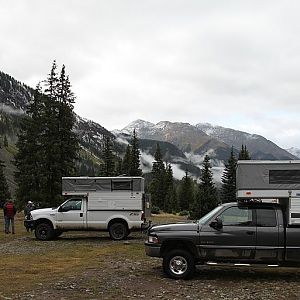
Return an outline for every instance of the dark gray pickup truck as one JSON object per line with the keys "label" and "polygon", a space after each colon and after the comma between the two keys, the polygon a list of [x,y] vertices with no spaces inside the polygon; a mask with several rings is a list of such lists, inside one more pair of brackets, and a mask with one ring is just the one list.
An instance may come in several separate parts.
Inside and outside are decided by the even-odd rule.
{"label": "dark gray pickup truck", "polygon": [[300,226],[287,225],[285,213],[279,204],[261,203],[257,204],[253,203],[242,204],[236,203],[229,203],[219,206],[199,220],[193,223],[183,223],[153,226],[148,232],[148,239],[145,243],[145,251],[148,256],[163,258],[163,270],[169,277],[177,279],[191,277],[195,270],[195,265],[202,264],[216,265],[225,263],[239,266],[257,264],[273,267],[282,266],[300,266]]}

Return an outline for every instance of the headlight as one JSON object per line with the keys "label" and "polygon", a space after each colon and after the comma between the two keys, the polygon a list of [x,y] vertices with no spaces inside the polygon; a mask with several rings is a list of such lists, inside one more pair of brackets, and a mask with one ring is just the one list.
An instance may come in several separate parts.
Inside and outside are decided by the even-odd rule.
{"label": "headlight", "polygon": [[148,238],[148,242],[151,243],[159,243],[158,237],[156,236],[149,235]]}

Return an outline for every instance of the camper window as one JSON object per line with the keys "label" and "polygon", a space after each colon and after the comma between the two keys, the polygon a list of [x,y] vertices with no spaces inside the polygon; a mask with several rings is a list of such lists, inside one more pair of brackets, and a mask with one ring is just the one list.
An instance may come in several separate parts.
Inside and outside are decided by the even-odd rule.
{"label": "camper window", "polygon": [[132,190],[132,185],[131,181],[112,181],[112,190]]}
{"label": "camper window", "polygon": [[269,183],[272,184],[299,184],[300,182],[300,170],[270,170],[269,173]]}

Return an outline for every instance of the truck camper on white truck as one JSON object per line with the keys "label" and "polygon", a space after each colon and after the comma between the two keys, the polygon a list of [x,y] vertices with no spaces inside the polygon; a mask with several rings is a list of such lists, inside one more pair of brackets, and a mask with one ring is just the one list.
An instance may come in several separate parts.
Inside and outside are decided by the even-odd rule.
{"label": "truck camper on white truck", "polygon": [[31,212],[30,220],[24,220],[25,227],[35,229],[35,235],[38,240],[49,240],[60,236],[63,232],[75,230],[80,231],[108,231],[111,238],[115,240],[121,240],[126,238],[132,230],[141,230],[147,227],[145,216],[145,210],[150,210],[150,205],[144,194],[144,179],[141,177],[62,177],[62,194],[67,200],[56,208],[52,208],[38,209]]}

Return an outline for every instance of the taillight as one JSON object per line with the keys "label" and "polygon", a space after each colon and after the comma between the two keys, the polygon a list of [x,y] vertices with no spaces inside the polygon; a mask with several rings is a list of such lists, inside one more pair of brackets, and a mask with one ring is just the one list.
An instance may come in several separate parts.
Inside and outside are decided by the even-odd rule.
{"label": "taillight", "polygon": [[142,221],[146,220],[145,219],[145,215],[144,211],[142,211],[141,218]]}

